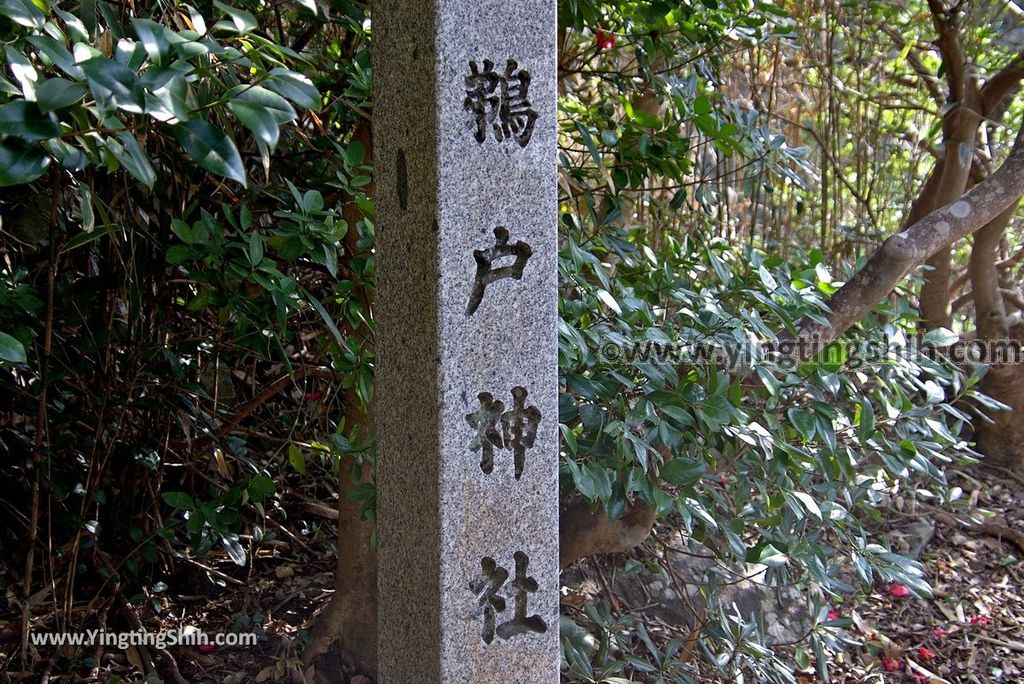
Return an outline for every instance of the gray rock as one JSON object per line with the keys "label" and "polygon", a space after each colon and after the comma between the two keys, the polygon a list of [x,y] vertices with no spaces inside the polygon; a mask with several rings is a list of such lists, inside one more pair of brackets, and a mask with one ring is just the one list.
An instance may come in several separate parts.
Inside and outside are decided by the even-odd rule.
{"label": "gray rock", "polygon": [[556,86],[556,21],[554,0],[382,0],[374,7],[374,152],[377,194],[377,392],[380,681],[388,684],[443,682],[556,682],[558,678],[557,319]]}
{"label": "gray rock", "polygon": [[[645,612],[671,625],[695,627],[708,609],[707,596],[713,593],[702,588],[714,586],[713,595],[716,603],[725,606],[727,613],[732,613],[733,604],[744,619],[756,619],[768,643],[786,643],[802,639],[813,624],[812,616],[808,613],[806,591],[794,586],[781,587],[765,584],[765,567],[754,564],[726,567],[716,560],[703,557],[710,554],[707,549],[677,532],[670,543],[673,547],[683,549],[686,553],[668,553],[666,560],[675,578],[660,567],[656,573],[645,569],[635,572],[616,574],[615,591],[632,606],[647,606]],[[676,588],[677,584],[686,594],[686,599],[680,599]]]}

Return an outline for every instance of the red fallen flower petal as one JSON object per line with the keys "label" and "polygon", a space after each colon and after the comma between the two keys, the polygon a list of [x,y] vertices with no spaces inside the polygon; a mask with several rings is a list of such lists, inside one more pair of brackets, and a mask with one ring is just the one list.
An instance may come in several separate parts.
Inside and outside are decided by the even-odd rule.
{"label": "red fallen flower petal", "polygon": [[930,660],[936,658],[936,653],[930,649],[926,647],[919,647],[917,651],[918,656],[923,660]]}
{"label": "red fallen flower petal", "polygon": [[215,645],[211,644],[198,644],[197,649],[202,653],[209,653],[216,649]]}
{"label": "red fallen flower petal", "polygon": [[932,635],[937,638],[943,638],[947,636],[948,632],[941,628],[936,628],[932,630]]}
{"label": "red fallen flower petal", "polygon": [[609,49],[615,46],[615,36],[600,30],[594,31],[596,45],[601,49]]}
{"label": "red fallen flower petal", "polygon": [[313,391],[305,393],[305,400],[310,402],[319,401],[322,397],[322,392],[318,391]]}
{"label": "red fallen flower petal", "polygon": [[904,598],[910,596],[911,592],[906,586],[894,583],[889,585],[888,590],[890,596],[894,598]]}
{"label": "red fallen flower petal", "polygon": [[839,612],[833,609],[828,611],[827,618],[828,620],[833,621],[839,619]]}
{"label": "red fallen flower petal", "polygon": [[918,682],[924,682],[928,679],[925,675],[918,673],[914,673],[912,676],[915,681]]}
{"label": "red fallen flower petal", "polygon": [[977,615],[975,616],[971,616],[969,619],[970,624],[975,625],[987,625],[989,621],[988,616],[982,615]]}
{"label": "red fallen flower petal", "polygon": [[888,672],[897,672],[902,669],[902,665],[901,661],[892,657],[887,658],[883,659],[882,664],[884,670]]}

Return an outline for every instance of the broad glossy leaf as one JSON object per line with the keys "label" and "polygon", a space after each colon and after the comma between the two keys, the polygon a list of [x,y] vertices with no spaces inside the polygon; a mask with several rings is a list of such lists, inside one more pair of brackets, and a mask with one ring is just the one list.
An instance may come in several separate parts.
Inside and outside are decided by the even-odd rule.
{"label": "broad glossy leaf", "polygon": [[43,142],[43,145],[52,157],[56,159],[62,167],[70,171],[80,171],[84,169],[87,163],[87,159],[85,154],[82,150],[59,138],[53,138]]}
{"label": "broad glossy leaf", "polygon": [[[247,11],[227,5],[217,0],[214,0],[214,5],[220,10],[229,16],[234,29],[239,33],[246,33],[257,27],[258,23],[255,17]],[[217,27],[226,27],[225,22],[219,22]]]}
{"label": "broad glossy leaf", "polygon": [[296,112],[289,102],[280,95],[259,85],[248,85],[244,86],[237,86],[226,93],[225,98],[229,100],[229,106],[233,103],[241,103],[250,107],[257,107],[265,109],[280,123],[286,123],[296,119]]}
{"label": "broad glossy leaf", "polygon": [[117,135],[117,140],[109,139],[106,142],[107,149],[111,152],[131,175],[151,189],[156,181],[156,175],[146,155],[135,137],[127,132],[122,132]]}
{"label": "broad glossy leaf", "polygon": [[87,42],[90,38],[89,33],[83,21],[73,14],[64,10],[58,8],[54,8],[54,12],[62,19],[65,27],[70,37],[73,42]]}
{"label": "broad glossy leaf", "polygon": [[236,181],[245,186],[246,182],[245,173],[241,158],[233,141],[221,131],[204,120],[196,119],[173,126],[174,133],[179,143],[189,156],[204,169]]}
{"label": "broad glossy leaf", "polygon": [[37,104],[43,113],[65,108],[76,103],[86,95],[87,89],[79,83],[60,78],[51,78],[37,85],[36,90]]}
{"label": "broad glossy leaf", "polygon": [[279,124],[290,121],[295,118],[295,111],[282,96],[259,86],[246,87],[230,100],[227,106],[243,125],[251,131],[272,150],[276,146],[279,135]]}
{"label": "broad glossy leaf", "polygon": [[5,361],[11,363],[25,363],[27,359],[25,350],[21,342],[6,333],[0,332],[0,361]]}
{"label": "broad glossy leaf", "polygon": [[320,105],[320,95],[318,90],[307,77],[285,68],[275,68],[269,72],[268,76],[264,83],[266,87],[293,102],[304,109],[317,110]]}
{"label": "broad glossy leaf", "polygon": [[114,105],[125,110],[140,113],[144,111],[145,101],[143,88],[136,73],[124,65],[104,57],[95,57],[80,64],[98,100],[104,95],[109,95]]}
{"label": "broad glossy leaf", "polygon": [[38,141],[56,137],[60,135],[60,126],[57,118],[53,113],[42,113],[36,103],[23,100],[16,100],[0,106],[0,135],[17,137],[27,141]]}
{"label": "broad glossy leaf", "polygon": [[29,99],[33,99],[35,91],[35,83],[39,80],[38,73],[29,61],[24,54],[8,45],[4,48],[8,66],[12,74],[20,86],[22,94]]}
{"label": "broad glossy leaf", "polygon": [[273,115],[268,110],[242,102],[229,102],[228,107],[244,126],[251,131],[272,150],[276,147],[279,135],[279,125]]}
{"label": "broad glossy leaf", "polygon": [[6,16],[13,22],[22,26],[33,28],[41,27],[45,22],[45,14],[29,0],[0,0],[0,15]]}
{"label": "broad glossy leaf", "polygon": [[82,71],[72,54],[63,43],[50,36],[42,35],[34,35],[27,38],[39,54],[47,59],[72,78],[78,79],[82,78]]}
{"label": "broad glossy leaf", "polygon": [[173,120],[184,121],[191,118],[192,113],[188,103],[188,85],[185,77],[172,69],[165,70],[172,73],[167,80],[160,79],[161,83],[159,87],[151,88],[152,92],[146,92],[147,113],[156,120],[164,122],[169,122]]}
{"label": "broad glossy leaf", "polygon": [[133,25],[136,33],[143,45],[151,61],[155,64],[162,64],[165,57],[170,49],[170,43],[165,33],[165,27],[159,23],[146,19],[133,19]]}

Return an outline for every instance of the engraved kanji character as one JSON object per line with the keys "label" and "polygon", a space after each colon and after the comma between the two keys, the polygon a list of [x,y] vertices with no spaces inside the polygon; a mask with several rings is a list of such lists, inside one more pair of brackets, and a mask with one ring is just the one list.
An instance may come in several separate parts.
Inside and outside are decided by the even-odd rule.
{"label": "engraved kanji character", "polygon": [[547,628],[545,621],[538,615],[527,616],[529,594],[535,593],[539,587],[538,583],[534,578],[527,576],[527,569],[529,562],[527,555],[520,550],[514,553],[515,567],[515,579],[509,584],[515,591],[514,601],[515,605],[513,618],[497,627],[497,635],[504,639],[529,632],[544,633]]}
{"label": "engraved kanji character", "polygon": [[484,623],[482,630],[482,637],[484,642],[489,644],[493,641],[496,631],[496,614],[504,611],[506,607],[506,600],[498,594],[507,580],[509,575],[507,570],[499,566],[492,558],[484,557],[481,561],[482,575],[470,583],[470,588],[477,596],[478,605],[483,608]]}
{"label": "engraved kanji character", "polygon": [[466,415],[466,422],[477,431],[470,444],[471,451],[482,450],[480,467],[486,475],[493,471],[494,461],[494,447],[503,448],[504,443],[498,429],[498,424],[504,410],[503,402],[494,400],[492,395],[487,392],[482,392],[477,396],[481,406],[477,411]]}
{"label": "engraved kanji character", "polygon": [[527,389],[517,386],[512,389],[513,407],[501,416],[502,437],[505,448],[513,450],[514,460],[515,478],[520,479],[524,468],[526,450],[533,447],[541,416],[539,409],[534,406],[526,406]]}
{"label": "engraved kanji character", "polygon": [[474,129],[474,137],[480,144],[486,140],[488,125],[492,128],[495,138],[498,142],[513,138],[521,147],[525,147],[531,138],[537,116],[529,101],[530,74],[519,68],[516,60],[508,59],[503,73],[495,72],[493,61],[484,59],[482,72],[475,60],[470,62],[470,74],[465,77],[466,96],[463,107],[473,115],[469,126]]}
{"label": "engraved kanji character", "polygon": [[[495,245],[485,250],[474,250],[473,254],[477,265],[474,288],[467,306],[466,315],[470,316],[476,311],[482,301],[487,285],[504,278],[521,279],[527,262],[532,255],[532,249],[526,242],[518,241],[509,245],[509,231],[503,226],[498,226],[494,229]],[[504,257],[515,257],[514,263],[504,266],[494,267],[494,262]]]}

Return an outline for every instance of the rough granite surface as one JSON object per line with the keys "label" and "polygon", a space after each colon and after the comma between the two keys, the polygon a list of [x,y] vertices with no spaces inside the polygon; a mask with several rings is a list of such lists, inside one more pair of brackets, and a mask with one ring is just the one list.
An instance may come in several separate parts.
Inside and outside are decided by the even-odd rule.
{"label": "rough granite surface", "polygon": [[[381,0],[374,5],[374,155],[377,196],[377,389],[379,590],[379,681],[385,684],[425,684],[443,682],[544,684],[558,682],[557,275],[556,17],[554,0]],[[482,142],[466,99],[471,63],[482,70],[501,77],[511,72],[513,87],[529,74],[528,105],[536,115],[531,134],[502,139],[487,121]],[[483,261],[495,270],[513,263],[496,245],[495,228],[505,227],[509,246],[523,241],[516,254],[527,257],[521,275],[489,281],[473,314],[467,313]],[[488,474],[480,463],[485,449],[492,450],[493,466]],[[473,425],[488,425],[488,416],[499,416],[491,432]],[[517,566],[526,558],[525,571],[517,582]],[[488,612],[497,627],[488,637]],[[516,478],[517,447],[523,472]],[[523,596],[527,608],[515,619]],[[488,394],[490,413],[481,409]],[[488,93],[502,96],[502,85]]]}

